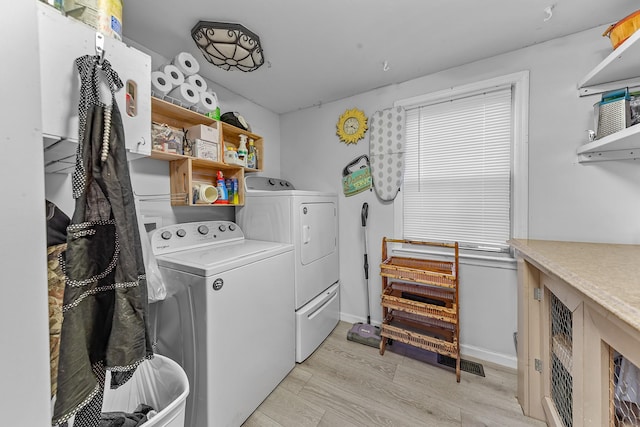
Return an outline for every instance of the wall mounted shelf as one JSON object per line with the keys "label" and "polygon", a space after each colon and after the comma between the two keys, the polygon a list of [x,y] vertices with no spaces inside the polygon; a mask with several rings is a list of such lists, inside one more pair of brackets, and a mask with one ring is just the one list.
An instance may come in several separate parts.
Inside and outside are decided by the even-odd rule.
{"label": "wall mounted shelf", "polygon": [[623,130],[607,136],[601,139],[588,143],[577,149],[578,159],[580,163],[600,161],[637,159],[640,158],[640,125],[634,125]]}
{"label": "wall mounted shelf", "polygon": [[212,126],[219,130],[219,139],[222,143],[219,154],[220,159],[224,159],[222,144],[232,145],[237,148],[240,142],[240,135],[243,134],[254,140],[254,144],[258,152],[258,168],[254,169],[232,164],[227,164],[222,161],[215,161],[178,154],[155,150],[151,150],[151,158],[170,162],[171,205],[176,206],[212,206],[205,204],[197,204],[192,199],[192,189],[196,184],[203,183],[215,186],[217,171],[222,171],[225,178],[234,178],[238,180],[238,203],[218,206],[240,206],[244,204],[244,172],[260,172],[264,164],[264,146],[262,137],[235,127],[226,123],[217,121],[197,112],[182,107],[152,96],[151,101],[151,114],[153,122],[165,124],[176,128],[183,129],[199,124]]}
{"label": "wall mounted shelf", "polygon": [[585,96],[597,94],[613,89],[623,87],[630,87],[640,85],[640,42],[640,31],[637,31],[616,49],[612,52],[583,78],[578,84],[579,96]]}
{"label": "wall mounted shelf", "polygon": [[[578,85],[579,96],[589,96],[624,87],[636,87],[640,85],[640,30],[636,32],[612,52],[580,81]],[[640,125],[634,125],[623,130],[586,144],[577,149],[578,161],[581,163],[617,160],[631,160],[640,159]]]}

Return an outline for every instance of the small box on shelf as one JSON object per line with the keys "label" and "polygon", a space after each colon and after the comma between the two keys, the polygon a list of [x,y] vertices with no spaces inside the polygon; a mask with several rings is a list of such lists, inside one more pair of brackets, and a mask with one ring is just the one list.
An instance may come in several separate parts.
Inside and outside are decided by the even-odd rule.
{"label": "small box on shelf", "polygon": [[193,157],[211,160],[216,162],[220,161],[219,154],[219,147],[218,143],[197,139],[193,142],[192,149],[192,153]]}
{"label": "small box on shelf", "polygon": [[188,127],[186,135],[190,140],[194,140],[198,139],[215,143],[219,143],[219,122],[215,122],[208,125],[196,125],[189,128]]}

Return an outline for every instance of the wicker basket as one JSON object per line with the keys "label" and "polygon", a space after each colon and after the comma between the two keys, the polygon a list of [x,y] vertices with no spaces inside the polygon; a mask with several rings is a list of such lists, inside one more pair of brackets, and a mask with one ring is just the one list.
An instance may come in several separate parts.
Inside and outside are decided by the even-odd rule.
{"label": "wicker basket", "polygon": [[390,309],[395,309],[418,315],[427,316],[447,322],[452,323],[457,323],[457,317],[455,305],[451,308],[434,305],[408,299],[402,297],[402,291],[393,289],[393,287],[388,287],[382,295],[382,305]]}
{"label": "wicker basket", "polygon": [[452,262],[399,257],[390,257],[383,261],[381,265],[381,276],[385,277],[411,281],[419,283],[429,284],[451,288],[455,288],[456,284],[456,280],[455,273]]}
{"label": "wicker basket", "polygon": [[390,339],[401,342],[430,351],[456,358],[457,356],[457,342],[449,342],[435,338],[419,333],[407,330],[407,329],[388,324],[383,324],[382,327],[381,336]]}
{"label": "wicker basket", "polygon": [[425,285],[418,285],[410,283],[398,282],[391,282],[388,286],[395,290],[396,290],[430,298],[435,298],[440,300],[453,302],[455,293],[448,289],[443,289],[440,287],[436,287]]}

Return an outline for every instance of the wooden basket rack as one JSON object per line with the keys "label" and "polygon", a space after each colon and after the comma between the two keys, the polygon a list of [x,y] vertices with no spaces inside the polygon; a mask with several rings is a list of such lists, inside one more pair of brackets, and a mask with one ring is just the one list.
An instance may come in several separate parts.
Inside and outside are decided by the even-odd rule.
{"label": "wooden basket rack", "polygon": [[[397,341],[456,359],[456,381],[460,382],[459,320],[459,279],[458,270],[459,250],[457,242],[432,242],[415,240],[392,239],[384,237],[382,243],[382,261],[380,265],[380,273],[382,277],[382,299],[383,321],[381,333],[380,355],[384,354],[387,345]],[[422,247],[441,248],[443,260],[393,256],[388,256],[388,243],[407,245],[418,245]]]}

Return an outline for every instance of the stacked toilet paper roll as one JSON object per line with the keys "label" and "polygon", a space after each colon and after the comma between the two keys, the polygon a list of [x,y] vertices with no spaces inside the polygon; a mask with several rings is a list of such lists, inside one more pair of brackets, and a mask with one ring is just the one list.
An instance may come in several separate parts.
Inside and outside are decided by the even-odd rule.
{"label": "stacked toilet paper roll", "polygon": [[185,78],[183,73],[175,66],[171,64],[164,64],[159,70],[152,72],[151,77],[152,91],[157,95],[164,96],[170,93],[175,88],[185,83]]}
{"label": "stacked toilet paper roll", "polygon": [[208,86],[206,81],[198,74],[195,74],[188,76],[185,78],[185,82],[190,84],[195,87],[195,88],[201,92],[206,92]]}
{"label": "stacked toilet paper roll", "polygon": [[168,93],[168,97],[169,96],[180,101],[186,106],[190,107],[196,105],[200,102],[200,94],[195,87],[187,83],[184,83],[178,86],[177,86]]}
{"label": "stacked toilet paper roll", "polygon": [[151,80],[153,95],[160,97],[168,96],[181,102],[185,108],[189,108],[195,106],[199,109],[208,112],[212,110],[212,105],[217,106],[217,101],[208,94],[204,95],[204,100],[200,93],[206,93],[207,87],[207,82],[198,73],[200,66],[197,60],[189,52],[181,52],[172,59],[171,63],[165,64],[156,71],[152,72],[152,76]]}
{"label": "stacked toilet paper roll", "polygon": [[182,72],[184,76],[190,76],[198,73],[200,69],[200,66],[197,60],[190,53],[186,52],[181,52],[173,58],[171,63],[175,66]]}
{"label": "stacked toilet paper roll", "polygon": [[151,73],[151,83],[153,92],[157,95],[163,96],[168,94],[173,88],[173,84],[169,80],[165,73],[161,71],[155,71]]}
{"label": "stacked toilet paper roll", "polygon": [[214,95],[208,92],[202,92],[198,95],[200,95],[200,99],[197,106],[207,113],[216,110],[217,106],[217,100]]}
{"label": "stacked toilet paper roll", "polygon": [[183,84],[185,81],[185,76],[183,72],[179,68],[174,65],[170,64],[164,64],[160,69],[166,76],[169,81],[174,87]]}

